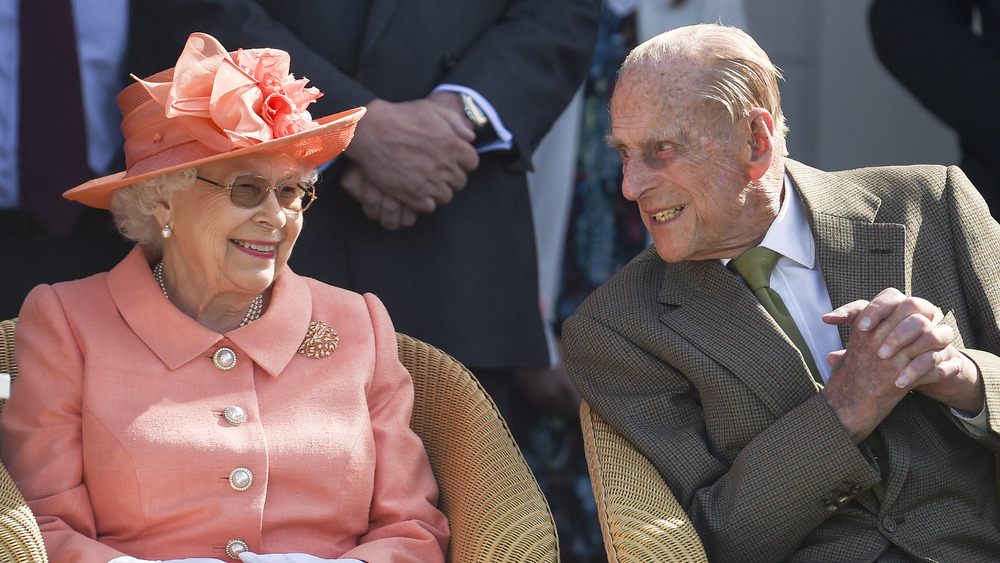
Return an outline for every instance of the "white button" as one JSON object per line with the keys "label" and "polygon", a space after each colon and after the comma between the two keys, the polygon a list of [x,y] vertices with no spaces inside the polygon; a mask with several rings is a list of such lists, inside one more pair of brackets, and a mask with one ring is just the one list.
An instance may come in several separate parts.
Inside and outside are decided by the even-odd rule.
{"label": "white button", "polygon": [[240,539],[231,539],[226,546],[226,555],[232,559],[239,561],[239,554],[245,552],[249,551],[249,545],[244,541]]}
{"label": "white button", "polygon": [[225,408],[223,413],[224,418],[232,425],[239,425],[243,423],[247,420],[247,413],[241,406],[232,405]]}
{"label": "white button", "polygon": [[238,491],[245,491],[253,484],[253,475],[251,471],[244,467],[238,467],[232,471],[229,477],[230,484],[232,488]]}
{"label": "white button", "polygon": [[213,362],[218,369],[224,371],[230,370],[236,365],[237,359],[235,352],[231,349],[227,347],[221,347],[213,354]]}

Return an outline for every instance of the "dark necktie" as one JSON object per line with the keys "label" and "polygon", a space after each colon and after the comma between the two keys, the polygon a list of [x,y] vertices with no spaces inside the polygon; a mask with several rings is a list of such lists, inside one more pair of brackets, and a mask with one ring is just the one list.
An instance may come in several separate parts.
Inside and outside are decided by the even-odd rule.
{"label": "dark necktie", "polygon": [[[763,247],[755,247],[728,263],[727,267],[741,276],[765,309],[799,350],[815,380],[822,385],[822,379],[812,355],[802,336],[779,294],[770,287],[770,276],[781,255],[773,250]],[[888,475],[888,463],[884,443],[878,433],[874,432],[865,441],[871,450],[883,476]],[[883,480],[875,484],[872,489],[880,503],[884,497],[885,483],[884,476]]]}
{"label": "dark necktie", "polygon": [[50,234],[65,235],[71,232],[82,206],[61,197],[62,192],[92,177],[87,161],[85,125],[71,0],[20,0],[19,127],[18,149],[20,176],[19,187],[22,207],[36,218]]}

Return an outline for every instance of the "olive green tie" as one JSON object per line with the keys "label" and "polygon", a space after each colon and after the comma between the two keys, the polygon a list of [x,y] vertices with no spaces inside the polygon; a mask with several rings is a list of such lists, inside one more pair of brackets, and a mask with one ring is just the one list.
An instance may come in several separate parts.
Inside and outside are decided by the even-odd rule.
{"label": "olive green tie", "polygon": [[810,350],[778,293],[771,288],[769,284],[771,273],[781,255],[773,250],[763,247],[755,247],[728,263],[728,268],[740,275],[759,301],[801,353],[812,375],[817,382],[822,383],[822,379]]}
{"label": "olive green tie", "polygon": [[[763,247],[754,247],[727,264],[728,268],[741,276],[749,288],[779,326],[800,351],[814,379],[822,385],[823,381],[810,350],[778,293],[769,286],[771,273],[781,255],[773,250]],[[875,456],[882,475],[888,475],[888,465],[884,443],[879,435],[873,432],[865,441]],[[880,503],[883,499],[885,487],[884,479],[871,487]]]}

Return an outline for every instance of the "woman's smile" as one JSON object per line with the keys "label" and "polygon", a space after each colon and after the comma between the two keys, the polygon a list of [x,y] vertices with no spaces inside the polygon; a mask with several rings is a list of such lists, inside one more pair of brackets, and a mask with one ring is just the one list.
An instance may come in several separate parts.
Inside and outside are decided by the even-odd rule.
{"label": "woman's smile", "polygon": [[266,259],[272,259],[276,256],[277,243],[258,241],[252,241],[236,239],[230,239],[230,241],[235,247],[244,252],[253,256]]}

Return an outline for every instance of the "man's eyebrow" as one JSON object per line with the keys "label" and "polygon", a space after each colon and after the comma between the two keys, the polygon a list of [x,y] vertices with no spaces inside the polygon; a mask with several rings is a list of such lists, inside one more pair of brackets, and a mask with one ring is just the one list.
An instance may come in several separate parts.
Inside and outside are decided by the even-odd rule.
{"label": "man's eyebrow", "polygon": [[[651,131],[649,135],[640,141],[637,146],[641,148],[655,147],[657,145],[665,142],[676,146],[683,147],[689,144],[688,137],[682,129],[670,127],[655,131]],[[609,148],[618,149],[626,145],[611,134],[605,135],[605,141]]]}

